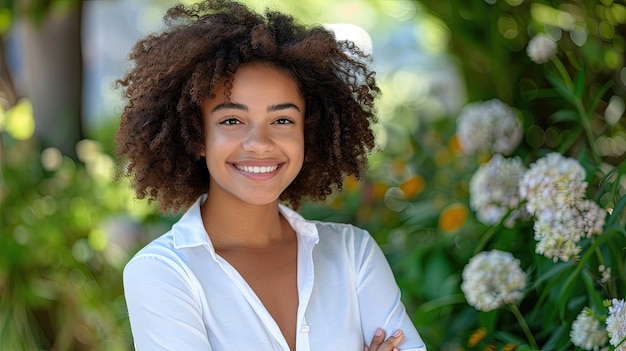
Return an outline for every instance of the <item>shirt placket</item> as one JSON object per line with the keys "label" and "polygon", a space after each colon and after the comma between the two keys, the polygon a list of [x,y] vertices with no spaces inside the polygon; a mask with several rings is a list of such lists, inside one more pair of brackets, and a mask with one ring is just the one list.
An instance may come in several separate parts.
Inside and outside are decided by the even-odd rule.
{"label": "shirt placket", "polygon": [[309,303],[314,283],[314,269],[312,252],[317,239],[308,236],[298,235],[298,267],[297,276],[298,282],[299,300],[297,316],[297,324],[296,351],[310,351],[310,341],[309,336],[312,328],[307,323],[305,314]]}
{"label": "shirt placket", "polygon": [[277,324],[249,285],[232,265],[222,258],[216,255],[215,259],[220,267],[229,277],[248,302],[254,311],[259,317],[263,323],[264,326],[280,346],[283,351],[289,351],[290,349],[286,340]]}

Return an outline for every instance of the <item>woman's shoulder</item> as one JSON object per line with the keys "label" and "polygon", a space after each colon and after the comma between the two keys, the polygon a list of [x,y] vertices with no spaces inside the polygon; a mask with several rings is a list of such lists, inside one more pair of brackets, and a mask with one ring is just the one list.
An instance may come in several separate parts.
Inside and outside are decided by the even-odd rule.
{"label": "woman's shoulder", "polygon": [[280,205],[279,208],[281,212],[287,219],[296,231],[310,233],[315,230],[319,236],[344,237],[350,237],[369,236],[369,233],[364,229],[349,223],[345,223],[306,218],[303,215],[284,205]]}
{"label": "woman's shoulder", "polygon": [[360,236],[368,234],[366,230],[359,227],[350,223],[346,223],[326,221],[316,220],[310,220],[317,228],[320,234],[324,233],[324,235],[345,236]]}
{"label": "woman's shoulder", "polygon": [[365,248],[374,243],[374,240],[368,231],[353,224],[347,223],[334,222],[314,220],[315,221],[311,221],[317,228],[320,244],[335,247],[340,247]]}
{"label": "woman's shoulder", "polygon": [[127,263],[127,266],[135,264],[139,262],[149,260],[174,261],[178,261],[176,253],[175,254],[173,235],[172,230],[171,230],[157,237],[150,241],[138,250],[130,259]]}

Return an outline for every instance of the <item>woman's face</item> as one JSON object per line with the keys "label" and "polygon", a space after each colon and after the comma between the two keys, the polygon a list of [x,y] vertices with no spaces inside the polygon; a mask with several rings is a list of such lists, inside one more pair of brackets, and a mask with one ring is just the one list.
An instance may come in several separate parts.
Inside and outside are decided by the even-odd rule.
{"label": "woman's face", "polygon": [[261,205],[277,201],[280,195],[295,178],[302,167],[304,156],[304,126],[305,104],[296,81],[283,71],[267,64],[248,64],[239,68],[234,76],[229,102],[225,102],[223,85],[216,86],[215,99],[207,99],[202,105],[202,109],[205,132],[204,148],[203,152],[210,176],[210,197],[221,196],[233,197],[248,204]]}

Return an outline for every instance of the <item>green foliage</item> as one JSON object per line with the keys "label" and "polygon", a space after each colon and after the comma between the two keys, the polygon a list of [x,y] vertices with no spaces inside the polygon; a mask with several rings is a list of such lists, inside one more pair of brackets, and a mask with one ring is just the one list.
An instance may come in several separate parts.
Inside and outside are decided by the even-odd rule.
{"label": "green foliage", "polygon": [[[586,305],[602,319],[607,316],[606,299],[626,297],[626,268],[624,258],[626,243],[626,151],[613,146],[626,140],[623,104],[626,97],[623,74],[626,43],[626,7],[621,3],[609,1],[456,1],[423,0],[420,5],[423,12],[440,18],[450,32],[449,50],[466,83],[469,102],[499,98],[520,112],[525,137],[512,155],[521,157],[526,167],[550,152],[557,152],[577,160],[585,169],[589,185],[586,196],[610,211],[602,234],[581,241],[583,248],[577,260],[556,263],[536,253],[532,219],[517,223],[512,229],[500,224],[488,225],[480,223],[469,208],[469,181],[478,166],[491,158],[490,154],[466,155],[460,152],[455,135],[455,115],[411,127],[422,111],[414,108],[397,109],[395,122],[410,132],[410,144],[399,153],[384,149],[374,157],[374,167],[363,184],[356,186],[347,183],[345,192],[333,198],[331,210],[325,211],[322,206],[309,204],[304,208],[305,215],[325,219],[349,221],[368,229],[384,247],[403,292],[403,298],[416,325],[431,350],[469,349],[510,350],[568,350],[577,349],[570,340],[571,324]],[[518,259],[529,277],[528,285],[519,304],[487,312],[478,311],[468,305],[460,288],[462,271],[469,259],[479,252],[495,249],[509,251]],[[533,63],[526,51],[530,37],[545,32],[559,37],[557,55],[544,64]],[[416,193],[406,192],[406,182],[412,177],[422,179],[422,189]],[[600,266],[611,267],[611,277],[606,281],[601,279]],[[611,110],[616,106],[619,114],[611,117]]]}
{"label": "green foliage", "polygon": [[123,265],[134,252],[142,231],[132,223],[145,223],[149,225],[154,208],[134,202],[127,183],[112,181],[113,160],[100,143],[85,139],[76,146],[80,162],[72,160],[52,147],[41,151],[34,139],[16,140],[8,130],[0,130],[2,139],[2,180],[0,187],[0,297],[0,350],[126,350],[132,347],[121,280]]}

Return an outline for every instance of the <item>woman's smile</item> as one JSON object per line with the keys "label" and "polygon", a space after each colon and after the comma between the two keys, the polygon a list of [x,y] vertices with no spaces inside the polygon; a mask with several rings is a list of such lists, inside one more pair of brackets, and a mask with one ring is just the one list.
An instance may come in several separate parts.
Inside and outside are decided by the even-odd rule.
{"label": "woman's smile", "polygon": [[265,166],[250,166],[244,165],[234,164],[234,167],[243,172],[248,173],[262,174],[275,172],[279,167],[279,165]]}

